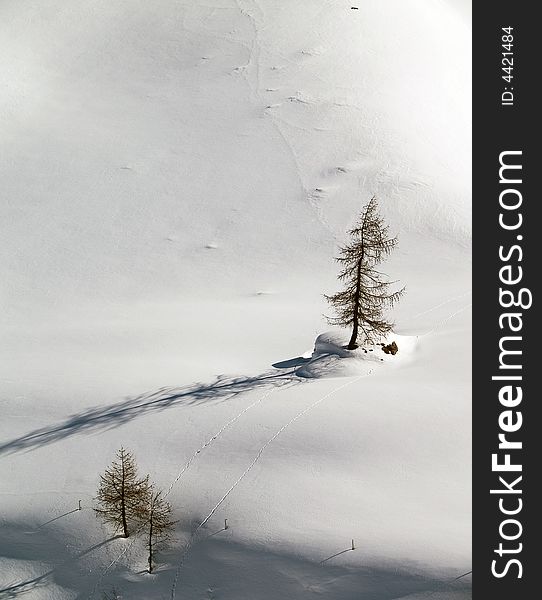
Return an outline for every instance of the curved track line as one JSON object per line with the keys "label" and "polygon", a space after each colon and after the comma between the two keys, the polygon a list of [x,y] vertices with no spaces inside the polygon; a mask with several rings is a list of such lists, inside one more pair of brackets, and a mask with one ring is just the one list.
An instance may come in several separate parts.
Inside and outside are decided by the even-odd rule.
{"label": "curved track line", "polygon": [[286,429],[310,411],[332,395],[350,385],[371,374],[372,370],[366,374],[361,375],[335,388],[313,403],[298,413],[286,423],[260,448],[255,457],[245,470],[231,486],[197,527],[192,534],[181,556],[175,575],[171,591],[171,600],[175,600],[176,596],[176,591],[180,573],[186,557],[194,544],[196,536],[199,531],[209,520],[215,513],[221,505],[252,469],[258,461],[267,447]]}
{"label": "curved track line", "polygon": [[164,494],[164,498],[170,494],[173,488],[183,475],[189,468],[192,463],[202,451],[212,444],[222,433],[236,422],[248,411],[259,404],[277,389],[276,387],[271,389],[248,406],[246,407],[240,412],[219,429],[219,431],[206,441],[199,449],[195,451]]}
{"label": "curved track line", "polygon": [[449,321],[472,306],[472,302],[455,311],[449,315],[441,321],[436,324],[433,328],[426,332],[420,335],[419,337],[423,337],[432,333],[433,333],[439,329]]}
{"label": "curved track line", "polygon": [[430,308],[418,313],[410,318],[415,319],[419,317],[429,313],[449,303],[460,299],[472,294],[471,290],[457,296],[455,296],[444,301]]}

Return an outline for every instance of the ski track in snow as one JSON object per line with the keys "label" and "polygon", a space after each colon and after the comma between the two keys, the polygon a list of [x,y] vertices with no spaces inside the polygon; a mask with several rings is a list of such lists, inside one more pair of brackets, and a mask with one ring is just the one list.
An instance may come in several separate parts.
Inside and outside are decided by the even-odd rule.
{"label": "ski track in snow", "polygon": [[441,327],[460,314],[465,311],[469,309],[472,305],[472,303],[468,303],[468,304],[460,308],[449,315],[441,321],[436,324],[433,328],[426,332],[420,335],[419,337],[423,337],[435,332],[441,328]]}
{"label": "ski track in snow", "polygon": [[449,303],[463,298],[472,294],[473,293],[469,291],[464,293],[450,298],[430,308],[418,313],[410,318],[414,319],[427,314]]}
{"label": "ski track in snow", "polygon": [[186,558],[195,542],[196,536],[201,529],[212,517],[221,505],[243,480],[257,463],[268,446],[285,430],[324,401],[337,392],[370,375],[372,370],[365,374],[354,378],[349,381],[338,386],[320,398],[298,413],[280,428],[260,449],[252,461],[241,475],[237,479],[211,510],[194,531],[191,536],[181,555],[180,560],[175,575],[171,591],[171,600],[175,600],[177,587],[181,570]]}
{"label": "ski track in snow", "polygon": [[267,392],[245,408],[229,421],[215,434],[198,449],[194,453],[173,481],[164,495],[165,498],[170,494],[173,488],[183,475],[189,468],[192,463],[203,450],[211,445],[222,433],[236,422],[248,411],[259,404],[270,396],[278,388],[273,388]]}

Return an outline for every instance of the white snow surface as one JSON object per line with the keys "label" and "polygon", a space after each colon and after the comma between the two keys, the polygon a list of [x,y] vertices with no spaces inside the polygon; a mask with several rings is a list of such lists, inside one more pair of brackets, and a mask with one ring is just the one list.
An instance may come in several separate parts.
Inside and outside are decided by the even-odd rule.
{"label": "white snow surface", "polygon": [[[0,318],[0,598],[100,600],[115,587],[124,599],[291,600],[314,597],[336,600],[464,600],[470,597],[470,511],[470,273],[470,2],[446,0],[201,0],[3,0],[0,4],[1,313]],[[386,355],[377,347],[344,352],[348,332],[330,332],[323,315],[330,312],[321,294],[337,291],[335,256],[359,210],[375,194],[392,233],[399,235],[399,247],[381,269],[408,288],[393,314],[398,355]],[[133,451],[142,470],[166,491],[178,521],[174,542],[160,554],[158,572],[149,576],[141,539],[120,539],[91,512],[99,478],[121,444]]]}

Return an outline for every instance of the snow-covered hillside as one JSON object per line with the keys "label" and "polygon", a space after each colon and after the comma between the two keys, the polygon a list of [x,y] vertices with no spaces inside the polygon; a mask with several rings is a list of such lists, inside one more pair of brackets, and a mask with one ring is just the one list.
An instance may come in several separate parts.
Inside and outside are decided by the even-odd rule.
{"label": "snow-covered hillside", "polygon": [[[102,597],[116,587],[127,600],[172,598],[191,600],[293,600],[315,596],[332,600],[469,599],[470,572],[470,8],[465,0],[181,0],[3,0],[0,4],[1,313],[0,318],[0,596],[66,600]],[[408,288],[394,315],[400,354],[381,362],[361,352],[354,358],[311,356],[317,336],[327,331],[323,294],[337,291],[335,254],[361,208],[374,194],[399,246],[382,269]],[[117,539],[91,512],[99,478],[121,444],[134,451],[141,468],[166,490],[178,520],[175,542],[161,556],[158,573],[148,576],[142,541]]]}

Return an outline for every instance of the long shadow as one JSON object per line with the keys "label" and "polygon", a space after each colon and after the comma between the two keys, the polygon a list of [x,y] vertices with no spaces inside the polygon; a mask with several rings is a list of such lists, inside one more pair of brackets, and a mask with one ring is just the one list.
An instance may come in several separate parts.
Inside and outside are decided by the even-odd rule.
{"label": "long shadow", "polygon": [[228,529],[224,527],[212,533],[207,535],[204,539],[207,539],[215,536],[227,530]]}
{"label": "long shadow", "polygon": [[75,509],[69,511],[61,515],[59,515],[45,522],[38,526],[35,530],[28,532],[29,533],[36,533],[42,528],[58,520],[81,510],[83,510],[79,508],[75,508]]}
{"label": "long shadow", "polygon": [[151,412],[164,410],[174,406],[186,406],[229,399],[245,392],[268,386],[282,386],[297,380],[296,370],[284,373],[268,372],[257,376],[236,378],[219,376],[211,383],[197,383],[183,388],[162,388],[157,391],[130,398],[122,402],[102,407],[97,407],[71,416],[64,421],[55,425],[38,429],[0,445],[0,454],[34,449],[80,433],[103,429],[109,429],[121,426],[136,418]]}
{"label": "long shadow", "polygon": [[[207,597],[210,580],[201,577],[201,565],[205,565],[205,571],[221,588],[225,595],[238,598],[255,598],[253,585],[256,580],[260,589],[272,589],[271,598],[294,600],[305,600],[308,596],[346,600],[388,600],[406,598],[417,595],[429,598],[438,589],[456,591],[462,600],[471,599],[470,584],[459,577],[453,584],[446,575],[446,569],[440,574],[434,573],[432,568],[416,563],[401,563],[384,560],[365,567],[357,561],[346,566],[342,561],[328,563],[324,568],[318,563],[286,550],[277,551],[262,545],[243,544],[221,536],[217,535],[201,543],[195,544],[185,563],[179,581],[177,598]],[[168,569],[172,581],[178,562],[178,549],[173,548],[163,553],[164,570]],[[157,597],[149,593],[146,598]]]}
{"label": "long shadow", "polygon": [[298,367],[311,361],[315,359],[300,356],[290,359],[285,360],[278,362],[272,364],[273,367],[278,369],[291,368]]}
{"label": "long shadow", "polygon": [[20,595],[24,594],[39,587],[43,582],[60,568],[65,566],[70,563],[78,560],[97,549],[104,546],[116,539],[124,536],[116,535],[90,547],[64,562],[39,576],[17,583],[5,588],[0,589],[0,599],[5,598],[15,598]]}
{"label": "long shadow", "polygon": [[318,564],[323,564],[327,562],[336,557],[348,552],[353,551],[353,548],[348,548],[346,549],[341,551],[319,562],[321,563]]}

